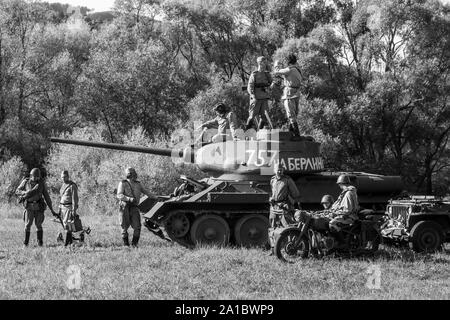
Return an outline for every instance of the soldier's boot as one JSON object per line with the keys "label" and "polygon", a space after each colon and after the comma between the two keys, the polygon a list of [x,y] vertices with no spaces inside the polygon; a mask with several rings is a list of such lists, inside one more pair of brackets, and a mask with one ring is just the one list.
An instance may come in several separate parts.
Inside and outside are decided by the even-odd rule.
{"label": "soldier's boot", "polygon": [[300,133],[299,129],[298,124],[299,123],[295,122],[290,125],[290,129],[294,137],[300,137]]}
{"label": "soldier's boot", "polygon": [[246,124],[245,131],[249,130],[249,129],[253,128],[253,121],[252,119],[248,119]]}
{"label": "soldier's boot", "polygon": [[130,246],[128,236],[124,237],[123,238],[123,242],[124,246]]}
{"label": "soldier's boot", "polygon": [[136,248],[137,248],[137,247],[139,240],[139,236],[133,236],[132,241],[132,246]]}
{"label": "soldier's boot", "polygon": [[258,130],[263,129],[264,129],[264,128],[267,124],[262,118],[261,121],[260,121],[258,126]]}
{"label": "soldier's boot", "polygon": [[41,231],[37,231],[37,236],[38,246],[43,246],[43,230],[39,230]]}
{"label": "soldier's boot", "polygon": [[30,237],[30,232],[28,231],[25,232],[25,237],[24,241],[23,245],[24,243],[24,246],[28,246]]}
{"label": "soldier's boot", "polygon": [[73,233],[69,232],[66,234],[65,245],[63,246],[67,246],[71,244],[72,244],[73,240],[72,234]]}

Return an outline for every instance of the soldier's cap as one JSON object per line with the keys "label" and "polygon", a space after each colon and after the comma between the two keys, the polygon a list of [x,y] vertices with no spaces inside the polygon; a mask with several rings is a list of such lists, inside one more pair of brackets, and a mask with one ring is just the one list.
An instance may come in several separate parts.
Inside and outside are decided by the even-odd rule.
{"label": "soldier's cap", "polygon": [[69,176],[69,174],[68,170],[63,170],[61,173],[61,175],[66,176],[66,175]]}
{"label": "soldier's cap", "polygon": [[265,56],[258,56],[256,60],[258,63],[259,63],[264,60],[266,60]]}
{"label": "soldier's cap", "polygon": [[225,112],[230,109],[222,102],[219,102],[221,103],[217,103],[213,108],[213,111],[221,112],[221,113]]}

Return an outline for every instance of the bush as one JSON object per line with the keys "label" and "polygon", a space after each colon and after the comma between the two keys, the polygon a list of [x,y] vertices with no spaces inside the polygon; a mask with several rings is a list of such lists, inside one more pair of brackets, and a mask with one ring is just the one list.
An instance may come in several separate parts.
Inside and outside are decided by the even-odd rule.
{"label": "bush", "polygon": [[0,185],[0,202],[9,202],[14,194],[16,190],[23,178],[23,173],[25,169],[25,165],[19,157],[13,157],[7,161],[0,164],[0,175],[2,178],[2,182]]}

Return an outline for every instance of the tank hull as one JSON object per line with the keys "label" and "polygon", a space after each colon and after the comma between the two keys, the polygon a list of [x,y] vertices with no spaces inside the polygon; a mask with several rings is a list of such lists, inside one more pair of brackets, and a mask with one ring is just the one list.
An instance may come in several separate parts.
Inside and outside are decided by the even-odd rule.
{"label": "tank hull", "polygon": [[[145,213],[144,218],[149,219],[165,228],[170,237],[175,241],[186,246],[195,246],[197,242],[202,241],[218,244],[231,244],[246,246],[264,246],[267,242],[267,238],[269,210],[269,198],[271,194],[270,182],[271,176],[246,176],[245,181],[238,175],[224,175],[220,177],[205,179],[206,188],[182,201],[172,200],[153,203],[146,201],[141,203],[141,211]],[[364,173],[351,172],[351,183],[357,187],[360,206],[367,209],[372,209],[384,212],[388,200],[402,192],[402,183],[399,176],[383,176]],[[343,172],[322,172],[322,173],[302,175],[293,178],[300,191],[302,208],[307,209],[320,209],[321,197],[325,194],[330,194],[336,199],[341,191],[336,184],[336,179]],[[220,223],[211,218],[209,222],[203,222],[201,231],[192,230],[196,222],[203,217],[220,217]],[[209,239],[204,235],[208,233],[208,227],[212,229],[211,233],[221,237]],[[177,224],[182,225],[181,229],[176,229]],[[253,238],[245,235],[253,233]]]}

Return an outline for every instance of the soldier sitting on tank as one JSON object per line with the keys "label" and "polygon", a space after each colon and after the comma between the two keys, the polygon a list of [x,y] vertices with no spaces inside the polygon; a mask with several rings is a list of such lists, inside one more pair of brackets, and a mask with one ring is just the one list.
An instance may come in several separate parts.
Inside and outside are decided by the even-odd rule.
{"label": "soldier sitting on tank", "polygon": [[189,198],[194,194],[195,194],[195,187],[188,182],[189,181],[184,181],[182,184],[175,188],[173,192],[170,196],[171,198],[167,201],[181,201],[185,200]]}
{"label": "soldier sitting on tank", "polygon": [[202,124],[197,130],[204,129],[201,135],[197,141],[203,139],[203,135],[206,129],[214,128],[218,128],[218,133],[212,137],[210,142],[223,142],[229,140],[237,140],[237,135],[236,131],[237,123],[236,117],[234,113],[228,106],[221,102],[214,106],[213,110],[216,114],[215,118]]}
{"label": "soldier sitting on tank", "polygon": [[[287,226],[295,222],[293,219],[293,214],[294,208],[300,209],[300,202],[299,200],[300,194],[298,189],[291,177],[284,175],[284,169],[281,164],[277,163],[274,168],[275,175],[272,178],[270,182],[272,193],[272,195],[269,200],[271,205],[269,218],[271,227],[274,228],[280,225]],[[284,214],[276,214],[282,212]]]}

